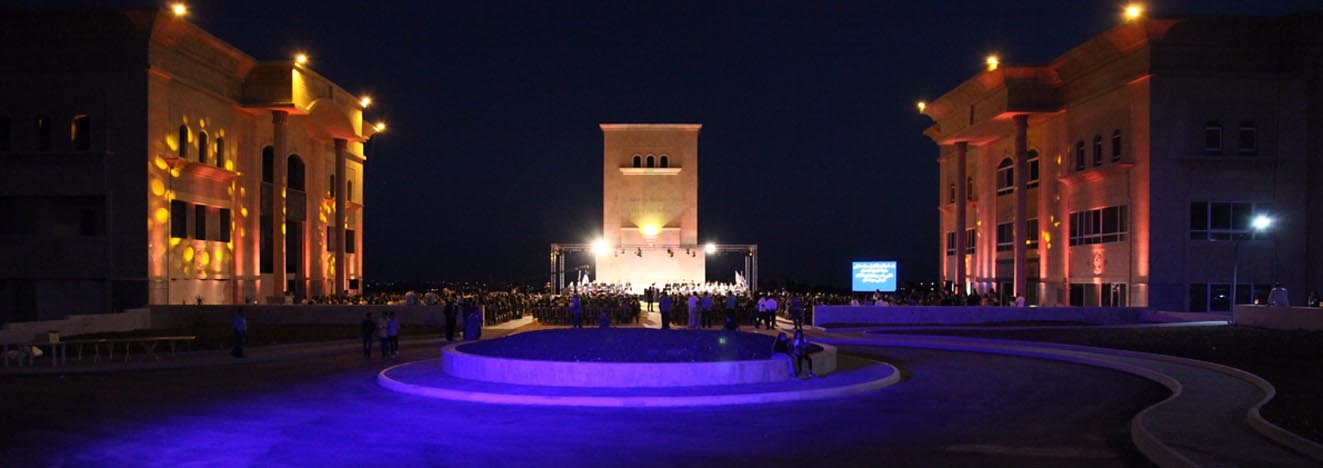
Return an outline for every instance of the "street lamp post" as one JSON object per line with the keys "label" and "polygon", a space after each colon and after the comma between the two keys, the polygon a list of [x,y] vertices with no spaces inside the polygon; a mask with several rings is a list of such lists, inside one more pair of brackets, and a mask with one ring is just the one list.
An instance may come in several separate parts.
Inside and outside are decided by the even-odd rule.
{"label": "street lamp post", "polygon": [[[1238,269],[1240,257],[1239,253],[1241,240],[1244,239],[1237,238],[1235,244],[1235,252],[1234,256],[1233,277],[1231,287],[1231,298],[1230,311],[1234,314],[1234,308],[1237,303],[1238,275]],[[1273,221],[1271,217],[1264,215],[1258,215],[1252,220],[1250,233],[1251,237],[1255,234],[1266,231],[1271,225]]]}

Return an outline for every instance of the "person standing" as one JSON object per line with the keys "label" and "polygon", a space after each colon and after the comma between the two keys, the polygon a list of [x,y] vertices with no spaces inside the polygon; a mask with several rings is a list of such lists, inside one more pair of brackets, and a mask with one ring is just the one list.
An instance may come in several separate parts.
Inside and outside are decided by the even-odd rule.
{"label": "person standing", "polygon": [[1268,304],[1271,306],[1286,307],[1290,306],[1287,290],[1279,283],[1274,283],[1274,286],[1270,292],[1268,298]]}
{"label": "person standing", "polygon": [[670,329],[672,300],[668,291],[663,291],[660,298],[659,305],[661,320],[661,329]]}
{"label": "person standing", "polygon": [[245,314],[241,308],[236,313],[232,323],[232,327],[234,335],[234,346],[231,353],[234,358],[246,358],[244,348],[246,344],[247,324]]}
{"label": "person standing", "polygon": [[710,292],[704,292],[703,296],[701,300],[702,308],[701,316],[702,328],[709,328],[713,319],[713,299]]}
{"label": "person standing", "polygon": [[456,297],[446,302],[444,307],[445,325],[445,334],[447,342],[453,342],[457,323],[457,318],[459,311],[459,298]]}
{"label": "person standing", "polygon": [[387,330],[388,328],[388,324],[386,316],[390,313],[388,311],[376,320],[376,337],[379,343],[381,358],[388,358],[390,355],[389,343]]}
{"label": "person standing", "polygon": [[800,296],[796,295],[791,298],[788,306],[790,318],[792,319],[794,330],[799,331],[803,329],[803,325],[805,312],[803,302]]}
{"label": "person standing", "polygon": [[376,325],[372,318],[372,314],[370,312],[365,314],[365,317],[360,324],[360,328],[362,339],[362,349],[363,357],[366,359],[370,358],[371,350],[372,348],[376,330]]}
{"label": "person standing", "polygon": [[399,349],[399,337],[400,325],[395,315],[395,311],[387,311],[387,338],[390,346],[391,356],[397,358]]}
{"label": "person standing", "polygon": [[701,311],[698,297],[692,290],[687,301],[687,313],[688,311],[687,324],[688,328],[693,329],[699,328],[700,321],[699,318]]}
{"label": "person standing", "polygon": [[654,287],[650,286],[645,289],[644,297],[645,301],[646,311],[651,312],[655,298],[656,292]]}
{"label": "person standing", "polygon": [[776,325],[776,316],[779,306],[774,296],[769,295],[767,298],[765,315],[766,325],[769,330],[777,328]]}
{"label": "person standing", "polygon": [[736,293],[733,291],[727,293],[725,300],[725,307],[724,311],[725,319],[725,330],[736,330],[738,327],[738,318],[736,306]]}
{"label": "person standing", "polygon": [[760,329],[765,320],[765,316],[767,303],[767,296],[765,295],[760,296],[756,303],[756,314],[754,318],[755,324],[755,329]]}
{"label": "person standing", "polygon": [[570,307],[572,316],[572,328],[582,328],[582,306],[580,296],[576,294],[572,297],[572,302]]}

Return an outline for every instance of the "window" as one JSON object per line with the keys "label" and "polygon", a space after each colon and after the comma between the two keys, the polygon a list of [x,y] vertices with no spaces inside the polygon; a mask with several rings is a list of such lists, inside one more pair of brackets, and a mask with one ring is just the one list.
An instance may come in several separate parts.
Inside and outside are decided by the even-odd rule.
{"label": "window", "polygon": [[70,133],[71,142],[76,151],[86,151],[90,150],[90,118],[86,115],[79,115],[74,117],[71,123]]}
{"label": "window", "polygon": [[1103,141],[1101,135],[1095,135],[1093,142],[1093,166],[1100,166],[1103,161]]}
{"label": "window", "polygon": [[217,167],[224,167],[225,165],[224,138],[218,136],[215,140],[215,163]]}
{"label": "window", "polygon": [[204,205],[194,205],[194,238],[200,240],[207,240],[207,207]]}
{"label": "window", "polygon": [[182,159],[188,157],[189,130],[186,125],[180,125],[178,128],[178,157]]}
{"label": "window", "polygon": [[1013,223],[1002,223],[997,225],[996,237],[997,241],[996,248],[997,252],[1009,251],[1013,250],[1014,240]]}
{"label": "window", "polygon": [[967,180],[967,193],[966,191],[967,200],[975,200],[974,190],[974,186],[973,177],[968,177]]}
{"label": "window", "polygon": [[262,160],[262,182],[267,183],[274,183],[274,149],[270,146],[268,146],[263,149]]}
{"label": "window", "polygon": [[632,166],[635,168],[640,168],[641,166],[641,156],[637,154],[635,154],[632,159]]}
{"label": "window", "polygon": [[301,158],[297,155],[289,155],[287,162],[286,186],[290,190],[305,191],[306,187],[305,182],[305,168]]}
{"label": "window", "polygon": [[1038,227],[1038,219],[1028,219],[1026,222],[1026,229],[1025,233],[1026,237],[1026,248],[1030,250],[1038,249],[1039,232]]}
{"label": "window", "polygon": [[1242,155],[1258,155],[1257,132],[1257,126],[1255,122],[1240,122],[1238,141],[1238,152]]}
{"label": "window", "polygon": [[1128,211],[1126,206],[1122,205],[1078,212],[1072,212],[1070,216],[1070,239],[1069,243],[1071,246],[1126,241],[1128,231]]}
{"label": "window", "polygon": [[1122,152],[1121,146],[1122,142],[1121,134],[1121,130],[1115,129],[1112,135],[1112,161],[1116,162],[1121,160]]}
{"label": "window", "polygon": [[355,231],[347,229],[345,231],[345,243],[346,241],[345,250],[346,253],[356,253],[356,242]]}
{"label": "window", "polygon": [[259,215],[259,273],[274,273],[273,243],[273,229],[272,216],[268,214]]}
{"label": "window", "polygon": [[1204,136],[1204,150],[1205,154],[1221,154],[1223,151],[1223,127],[1220,121],[1209,121],[1205,123]]}
{"label": "window", "polygon": [[650,154],[646,156],[646,167],[649,168],[654,168],[655,166],[655,159],[654,155]]}
{"label": "window", "polygon": [[971,255],[975,253],[975,247],[976,243],[975,230],[971,228],[967,230],[966,235],[966,253]]}
{"label": "window", "polygon": [[206,164],[208,161],[208,155],[209,145],[208,134],[205,132],[200,132],[198,136],[198,147],[199,151],[198,158],[199,162]]}
{"label": "window", "polygon": [[[1231,285],[1226,283],[1190,283],[1189,288],[1189,312],[1230,311],[1233,298]],[[1268,284],[1254,284],[1248,282],[1236,284],[1234,302],[1240,304],[1265,303],[1272,286]]]}
{"label": "window", "polygon": [[955,232],[946,232],[946,256],[954,256],[955,252]]}
{"label": "window", "polygon": [[1214,202],[1196,201],[1190,203],[1190,240],[1221,240],[1266,239],[1271,237],[1271,231],[1255,231],[1252,227],[1252,221],[1257,215],[1271,213],[1272,203],[1228,202]]}
{"label": "window", "polygon": [[11,144],[11,121],[9,117],[5,116],[0,116],[0,151],[9,151],[12,149]]}
{"label": "window", "polygon": [[188,203],[178,200],[171,200],[170,208],[171,238],[187,238],[187,221]]}
{"label": "window", "polygon": [[1081,170],[1085,169],[1086,165],[1085,160],[1085,148],[1083,140],[1077,142],[1076,146],[1075,163],[1075,170]]}
{"label": "window", "polygon": [[337,184],[336,183],[336,178],[334,174],[330,174],[328,182],[328,195],[331,197],[335,197]]}
{"label": "window", "polygon": [[221,208],[219,211],[219,233],[217,240],[221,242],[231,242],[231,210],[227,208]]}
{"label": "window", "polygon": [[333,231],[333,226],[328,226],[326,229],[326,241],[325,243],[327,252],[334,252]]}
{"label": "window", "polygon": [[38,151],[50,151],[52,148],[52,135],[51,120],[49,116],[41,115],[36,117],[35,122],[36,135],[35,148]]}
{"label": "window", "polygon": [[955,183],[949,184],[949,188],[948,203],[954,203],[956,198],[956,192]]}
{"label": "window", "polygon": [[349,201],[353,199],[354,192],[353,187],[353,183],[351,179],[346,182],[347,187],[345,192],[346,200]]}
{"label": "window", "polygon": [[1013,192],[1015,187],[1014,168],[1014,164],[1011,158],[1005,158],[999,164],[997,170],[997,194],[1001,195]]}
{"label": "window", "polygon": [[1027,155],[1027,160],[1029,168],[1027,187],[1030,188],[1038,187],[1039,177],[1039,153],[1035,150],[1030,150]]}
{"label": "window", "polygon": [[1207,284],[1189,284],[1189,306],[1188,310],[1191,312],[1204,312],[1208,311],[1208,303]]}
{"label": "window", "polygon": [[662,168],[668,168],[669,166],[669,156],[665,154],[664,154],[660,156],[660,161],[659,161],[661,169]]}

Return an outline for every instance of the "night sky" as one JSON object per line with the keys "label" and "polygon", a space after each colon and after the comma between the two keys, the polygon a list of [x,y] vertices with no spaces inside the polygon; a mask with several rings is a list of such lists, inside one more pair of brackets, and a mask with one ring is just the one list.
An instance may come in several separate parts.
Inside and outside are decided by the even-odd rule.
{"label": "night sky", "polygon": [[[985,55],[996,52],[1006,64],[1043,64],[1121,21],[1122,2],[1061,0],[866,2],[468,2],[342,1],[293,2],[195,0],[189,3],[191,21],[258,59],[282,59],[306,50],[313,68],[351,92],[369,93],[376,100],[366,116],[387,121],[390,129],[369,145],[365,187],[365,274],[369,279],[517,281],[540,285],[546,279],[548,242],[588,242],[601,232],[602,123],[699,123],[699,229],[701,241],[760,244],[761,283],[791,280],[829,287],[848,288],[850,260],[898,259],[900,282],[938,280],[937,148],[921,133],[931,121],[914,110],[917,99],[934,99],[981,71]],[[1321,7],[1317,1],[1170,0],[1148,5],[1150,17],[1201,14],[1283,14]],[[709,261],[709,279],[731,281],[731,267]]]}

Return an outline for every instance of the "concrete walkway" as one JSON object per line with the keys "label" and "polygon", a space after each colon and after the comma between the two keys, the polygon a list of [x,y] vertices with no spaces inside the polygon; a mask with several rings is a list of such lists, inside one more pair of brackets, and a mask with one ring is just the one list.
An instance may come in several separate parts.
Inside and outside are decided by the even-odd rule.
{"label": "concrete walkway", "polygon": [[1011,355],[1056,360],[1113,369],[1149,379],[1167,387],[1172,393],[1171,397],[1142,411],[1132,419],[1132,441],[1150,459],[1162,466],[1246,466],[1307,467],[1323,465],[1323,446],[1272,425],[1259,415],[1259,409],[1276,394],[1269,383],[1247,372],[1211,363],[1162,355],[1090,347],[1017,341],[918,335],[892,335],[855,333],[815,333],[815,339],[840,346],[851,345],[924,348]]}

